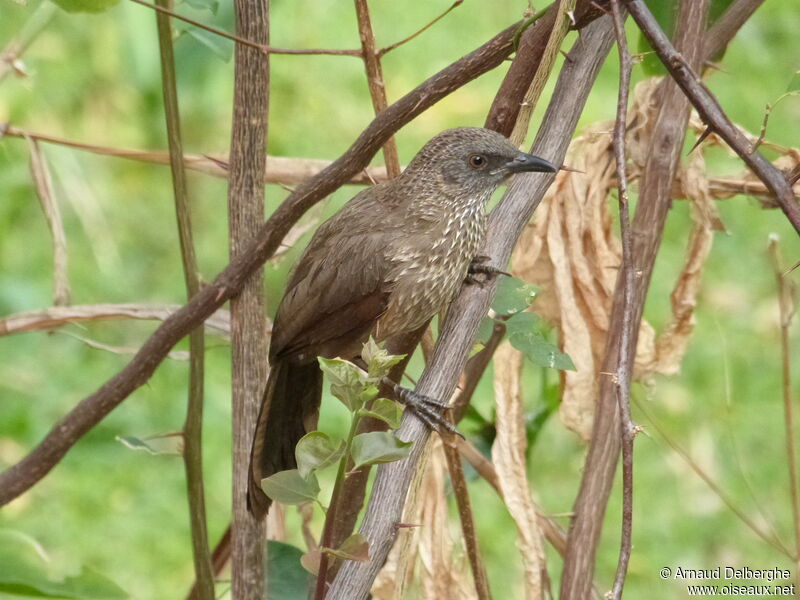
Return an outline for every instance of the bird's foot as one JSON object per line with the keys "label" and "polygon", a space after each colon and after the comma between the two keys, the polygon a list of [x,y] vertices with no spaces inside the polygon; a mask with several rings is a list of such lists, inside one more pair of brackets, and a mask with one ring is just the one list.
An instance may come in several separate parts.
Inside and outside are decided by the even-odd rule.
{"label": "bird's foot", "polygon": [[477,255],[469,265],[465,283],[470,284],[477,284],[481,286],[490,281],[499,275],[511,276],[511,274],[496,267],[490,264],[491,257],[483,255]]}
{"label": "bird's foot", "polygon": [[397,384],[385,377],[383,382],[391,387],[397,400],[407,407],[424,423],[432,430],[441,434],[445,431],[463,438],[463,436],[444,414],[450,407],[448,403],[420,394],[415,391]]}

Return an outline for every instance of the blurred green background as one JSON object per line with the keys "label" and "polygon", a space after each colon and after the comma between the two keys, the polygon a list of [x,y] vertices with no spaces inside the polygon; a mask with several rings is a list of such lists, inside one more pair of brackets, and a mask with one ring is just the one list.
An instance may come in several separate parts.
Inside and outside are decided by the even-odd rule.
{"label": "blurred green background", "polygon": [[[769,233],[779,233],[787,266],[799,260],[800,243],[780,211],[762,210],[753,198],[739,197],[718,203],[728,234],[717,234],[697,306],[697,325],[680,374],[634,390],[637,401],[750,518],[766,529],[773,526],[789,548],[794,547],[784,441],[775,278],[765,251]],[[176,457],[131,451],[115,440],[116,435],[142,437],[181,429],[185,410],[187,363],[168,359],[152,378],[79,443],[41,483],[0,512],[0,528],[18,530],[35,538],[49,552],[54,572],[73,573],[85,564],[106,575],[136,599],[183,597],[193,577],[182,462]],[[107,146],[166,149],[155,21],[152,11],[126,0],[98,15],[68,14],[58,9],[22,57],[27,77],[10,76],[0,83],[0,120],[34,131]],[[138,302],[181,303],[184,297],[169,170],[46,144],[45,148],[67,231],[72,303]],[[631,598],[684,598],[683,585],[659,579],[660,567],[712,568],[721,565],[792,568],[791,560],[753,534],[663,440],[640,409],[633,414],[648,434],[637,438],[634,545],[626,591]],[[67,332],[116,346],[137,348],[153,329],[154,323],[117,321],[0,338],[0,469],[19,461],[63,414],[126,364],[128,357],[90,348]],[[334,159],[344,151],[373,116],[362,63],[354,57],[272,56],[269,152],[276,155]],[[24,139],[0,140],[0,315],[47,307],[52,303],[52,244],[32,182]],[[800,67],[797,41],[800,13],[792,0],[769,0],[740,33],[708,83],[735,122],[757,133],[767,103],[776,101]],[[213,49],[190,33],[175,42],[185,150],[196,153],[225,152],[229,143],[233,70],[231,43],[218,39]],[[521,17],[526,0],[466,1],[432,29],[384,57],[389,102]],[[210,535],[215,542],[228,523],[230,476],[229,348],[223,340],[208,338],[204,454]],[[272,45],[292,48],[359,47],[353,3],[329,0],[271,0]],[[546,423],[531,452],[530,473],[539,501],[551,514],[569,513],[580,479],[585,447],[554,418]],[[513,523],[493,490],[481,480],[470,486],[490,579],[498,597],[521,597],[520,568]],[[404,128],[396,137],[403,163],[428,139],[447,126],[481,125],[506,67],[501,67],[459,90]],[[210,280],[227,262],[226,182],[190,171],[195,235],[203,276]],[[667,322],[672,283],[681,266],[691,223],[687,203],[677,202],[671,211],[645,314],[657,326]],[[381,47],[407,36],[445,9],[450,2],[405,3],[371,2],[376,35]],[[614,50],[592,93],[579,127],[614,117],[618,63]],[[602,591],[610,586],[618,554],[620,500],[618,488],[611,499],[596,576]],[[767,138],[782,145],[799,146],[800,100],[788,97],[772,111]],[[36,0],[23,3],[1,0],[0,45],[12,41],[34,14],[49,11]],[[215,12],[186,1],[177,10],[232,32],[232,7],[223,2]],[[266,297],[272,312],[297,249],[281,262],[266,266]],[[347,419],[336,403],[325,401],[321,428],[331,432],[343,430]],[[708,162],[716,174],[740,173],[742,164],[720,151]],[[475,398],[478,412],[491,419],[493,399],[488,375]],[[357,190],[347,186],[323,205],[328,215]],[[542,407],[538,382],[525,396],[532,414]],[[279,186],[268,187],[268,211],[288,193]],[[549,572],[556,586],[562,561],[550,553]],[[531,382],[544,375],[530,366]],[[290,530],[298,521],[289,510]]]}

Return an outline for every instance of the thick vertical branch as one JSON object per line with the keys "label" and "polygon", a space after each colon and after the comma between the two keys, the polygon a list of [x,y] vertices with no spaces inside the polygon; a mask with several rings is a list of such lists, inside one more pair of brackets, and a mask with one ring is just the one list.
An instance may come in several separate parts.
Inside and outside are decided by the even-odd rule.
{"label": "thick vertical branch", "polygon": [[627,113],[632,61],[628,48],[624,26],[624,18],[618,0],[611,0],[612,14],[620,61],[620,74],[617,112],[613,135],[613,143],[618,183],[620,226],[620,235],[622,242],[622,262],[619,276],[622,280],[622,321],[615,379],[621,426],[623,465],[623,507],[620,552],[612,593],[614,600],[621,600],[631,552],[633,505],[633,446],[636,430],[631,418],[630,405],[630,391],[633,356],[635,351],[631,344],[633,324],[632,320],[635,277],[632,252],[633,246],[630,224],[626,168],[625,135],[627,127]]}
{"label": "thick vertical branch", "polygon": [[[381,466],[377,475],[361,531],[369,539],[371,560],[364,563],[348,561],[343,565],[328,594],[328,600],[359,600],[367,597],[374,578],[384,562],[397,534],[396,524],[400,521],[406,494],[429,435],[427,427],[412,415],[406,415],[398,434],[402,439],[415,441],[410,456],[402,461]],[[614,35],[608,19],[601,19],[586,27],[562,70],[551,102],[534,146],[534,152],[558,164],[562,160],[595,77],[609,50]],[[464,367],[478,326],[488,310],[494,290],[494,283],[484,286],[466,286],[451,306],[436,348],[416,388],[419,393],[438,398],[450,398]],[[491,213],[486,244],[480,253],[492,256],[498,264],[505,264],[518,237],[553,179],[547,175],[520,175],[513,181],[500,204]]]}
{"label": "thick vertical branch", "polygon": [[[264,600],[263,558],[264,525],[248,511],[246,503],[250,451],[266,375],[265,359],[267,355],[262,287],[263,283],[263,268],[259,266],[245,282],[239,295],[231,300],[232,392],[233,414],[233,455],[232,596],[238,600]],[[229,207],[230,255],[234,261],[245,251],[256,236],[264,219],[264,170],[266,162],[266,146],[269,88],[269,71],[268,54],[237,44],[235,63],[235,83],[228,200]],[[235,0],[237,35],[261,44],[269,44],[268,0]]]}
{"label": "thick vertical branch", "polygon": [[[183,458],[186,475],[195,577],[195,597],[201,600],[214,600],[214,579],[209,551],[202,466],[202,435],[204,360],[204,328],[200,326],[190,332],[190,358],[189,387],[186,418],[183,430]],[[172,179],[185,284],[189,300],[200,290],[200,280],[192,235],[191,216],[184,163],[171,26],[168,16],[157,11],[156,15],[161,61],[162,83]],[[159,5],[168,7],[168,0],[156,0]]]}
{"label": "thick vertical branch", "polygon": [[[367,0],[355,0],[355,5],[362,51],[373,108],[376,116],[388,106],[384,79],[379,55],[376,46]],[[394,137],[390,137],[383,146],[383,154],[388,174],[391,179],[400,174],[400,162]]]}
{"label": "thick vertical branch", "polygon": [[[614,297],[605,356],[600,372],[617,373],[623,320],[630,317],[633,327],[630,336],[630,347],[635,348],[646,294],[670,205],[670,189],[676,172],[690,111],[690,105],[677,85],[672,80],[666,80],[657,93],[661,108],[655,121],[648,157],[640,183],[639,201],[633,223],[633,255],[636,282],[632,311],[625,311],[624,293],[625,277],[618,276]],[[620,419],[617,398],[617,383],[606,376],[601,381],[592,434],[580,490],[573,509],[575,516],[571,525],[561,587],[561,600],[581,600],[590,594],[596,552],[606,506],[613,482],[620,450]],[[698,67],[702,62],[702,46],[707,0],[683,0],[678,18],[676,44],[689,64]]]}

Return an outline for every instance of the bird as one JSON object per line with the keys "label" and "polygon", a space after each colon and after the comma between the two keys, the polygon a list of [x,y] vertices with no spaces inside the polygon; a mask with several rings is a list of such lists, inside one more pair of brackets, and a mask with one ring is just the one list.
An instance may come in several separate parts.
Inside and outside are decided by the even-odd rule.
{"label": "bird", "polygon": [[[357,359],[366,340],[371,336],[379,342],[401,333],[414,331],[449,305],[465,280],[473,280],[478,272],[490,276],[503,272],[489,263],[491,258],[478,255],[486,230],[485,205],[495,190],[513,174],[521,172],[555,173],[556,168],[544,159],[520,151],[503,134],[483,128],[465,127],[445,130],[427,142],[398,177],[362,190],[317,229],[292,271],[274,320],[269,353],[270,370],[252,444],[247,504],[252,513],[263,518],[272,503],[260,487],[261,480],[277,472],[296,467],[294,448],[301,437],[316,427],[322,391],[322,373],[316,357]],[[429,409],[441,403],[409,392],[398,398],[413,405],[415,400],[428,401],[428,411],[423,405],[417,414],[430,425],[435,416]],[[398,394],[406,388],[394,387]]]}

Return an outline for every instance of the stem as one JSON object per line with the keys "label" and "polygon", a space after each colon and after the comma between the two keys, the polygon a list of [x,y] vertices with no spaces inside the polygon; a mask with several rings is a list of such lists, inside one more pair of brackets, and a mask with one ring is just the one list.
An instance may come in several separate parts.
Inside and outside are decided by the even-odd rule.
{"label": "stem", "polygon": [[457,503],[462,530],[473,576],[478,600],[491,600],[491,593],[484,563],[481,554],[476,533],[474,520],[467,485],[465,478],[460,454],[455,437],[450,435],[450,439],[443,439],[442,445],[447,461],[451,481]]}
{"label": "stem", "polygon": [[796,446],[794,430],[794,410],[791,394],[791,351],[789,335],[789,329],[795,310],[792,304],[792,296],[790,282],[782,267],[777,237],[772,236],[769,243],[769,249],[775,272],[777,284],[780,324],[781,349],[782,357],[782,388],[787,461],[789,476],[791,499],[791,505],[794,525],[795,545],[795,554],[794,558],[796,567],[800,569],[800,488],[798,484]]}
{"label": "stem", "polygon": [[[370,16],[367,0],[355,0],[355,5],[362,50],[362,55],[365,66],[370,94],[375,114],[377,115],[386,108],[388,104],[382,68],[379,55],[376,49],[375,39]],[[394,178],[400,174],[400,163],[394,136],[390,137],[383,146],[383,154],[389,177]]]}
{"label": "stem", "polygon": [[[263,266],[258,264],[243,281],[241,292],[231,299],[232,431],[232,504],[231,555],[232,597],[238,600],[263,600],[265,596],[264,555],[265,524],[247,509],[247,489],[250,476],[250,454],[266,377],[267,346],[263,294]],[[228,188],[228,216],[231,260],[236,261],[251,252],[250,247],[258,235],[264,219],[265,170],[269,100],[269,54],[238,44],[235,49],[235,78]],[[235,0],[236,34],[264,45],[269,43],[269,0]]]}
{"label": "stem", "polygon": [[330,504],[326,516],[320,544],[320,562],[314,596],[315,600],[325,600],[328,569],[330,564],[329,555],[325,552],[325,548],[331,548],[335,527],[337,508],[342,498],[342,489],[347,478],[347,466],[350,459],[352,442],[357,432],[361,418],[355,410],[352,414],[351,425],[345,443],[344,453],[340,459]]}
{"label": "stem", "polygon": [[616,369],[616,388],[622,440],[623,486],[622,530],[619,557],[612,592],[614,600],[621,599],[631,553],[633,498],[633,447],[636,430],[631,418],[630,403],[630,391],[633,356],[633,324],[635,275],[632,255],[633,245],[628,204],[625,144],[626,121],[632,62],[627,43],[624,27],[624,16],[617,0],[610,0],[620,63],[620,74],[617,113],[613,134],[613,145],[618,183],[619,210],[622,247],[622,262],[620,275],[623,279],[622,292],[622,319]]}
{"label": "stem", "polygon": [[[190,358],[189,387],[186,418],[183,430],[184,449],[182,453],[186,475],[193,556],[196,581],[196,597],[200,600],[214,600],[214,579],[209,551],[202,466],[202,437],[204,358],[205,347],[203,326],[198,326],[190,332]],[[171,26],[168,16],[158,12],[156,18],[159,41],[165,113],[169,147],[171,169],[183,269],[187,296],[191,299],[200,289],[200,280],[192,236],[191,216],[184,165]],[[160,6],[167,8],[169,0],[156,0]]]}

